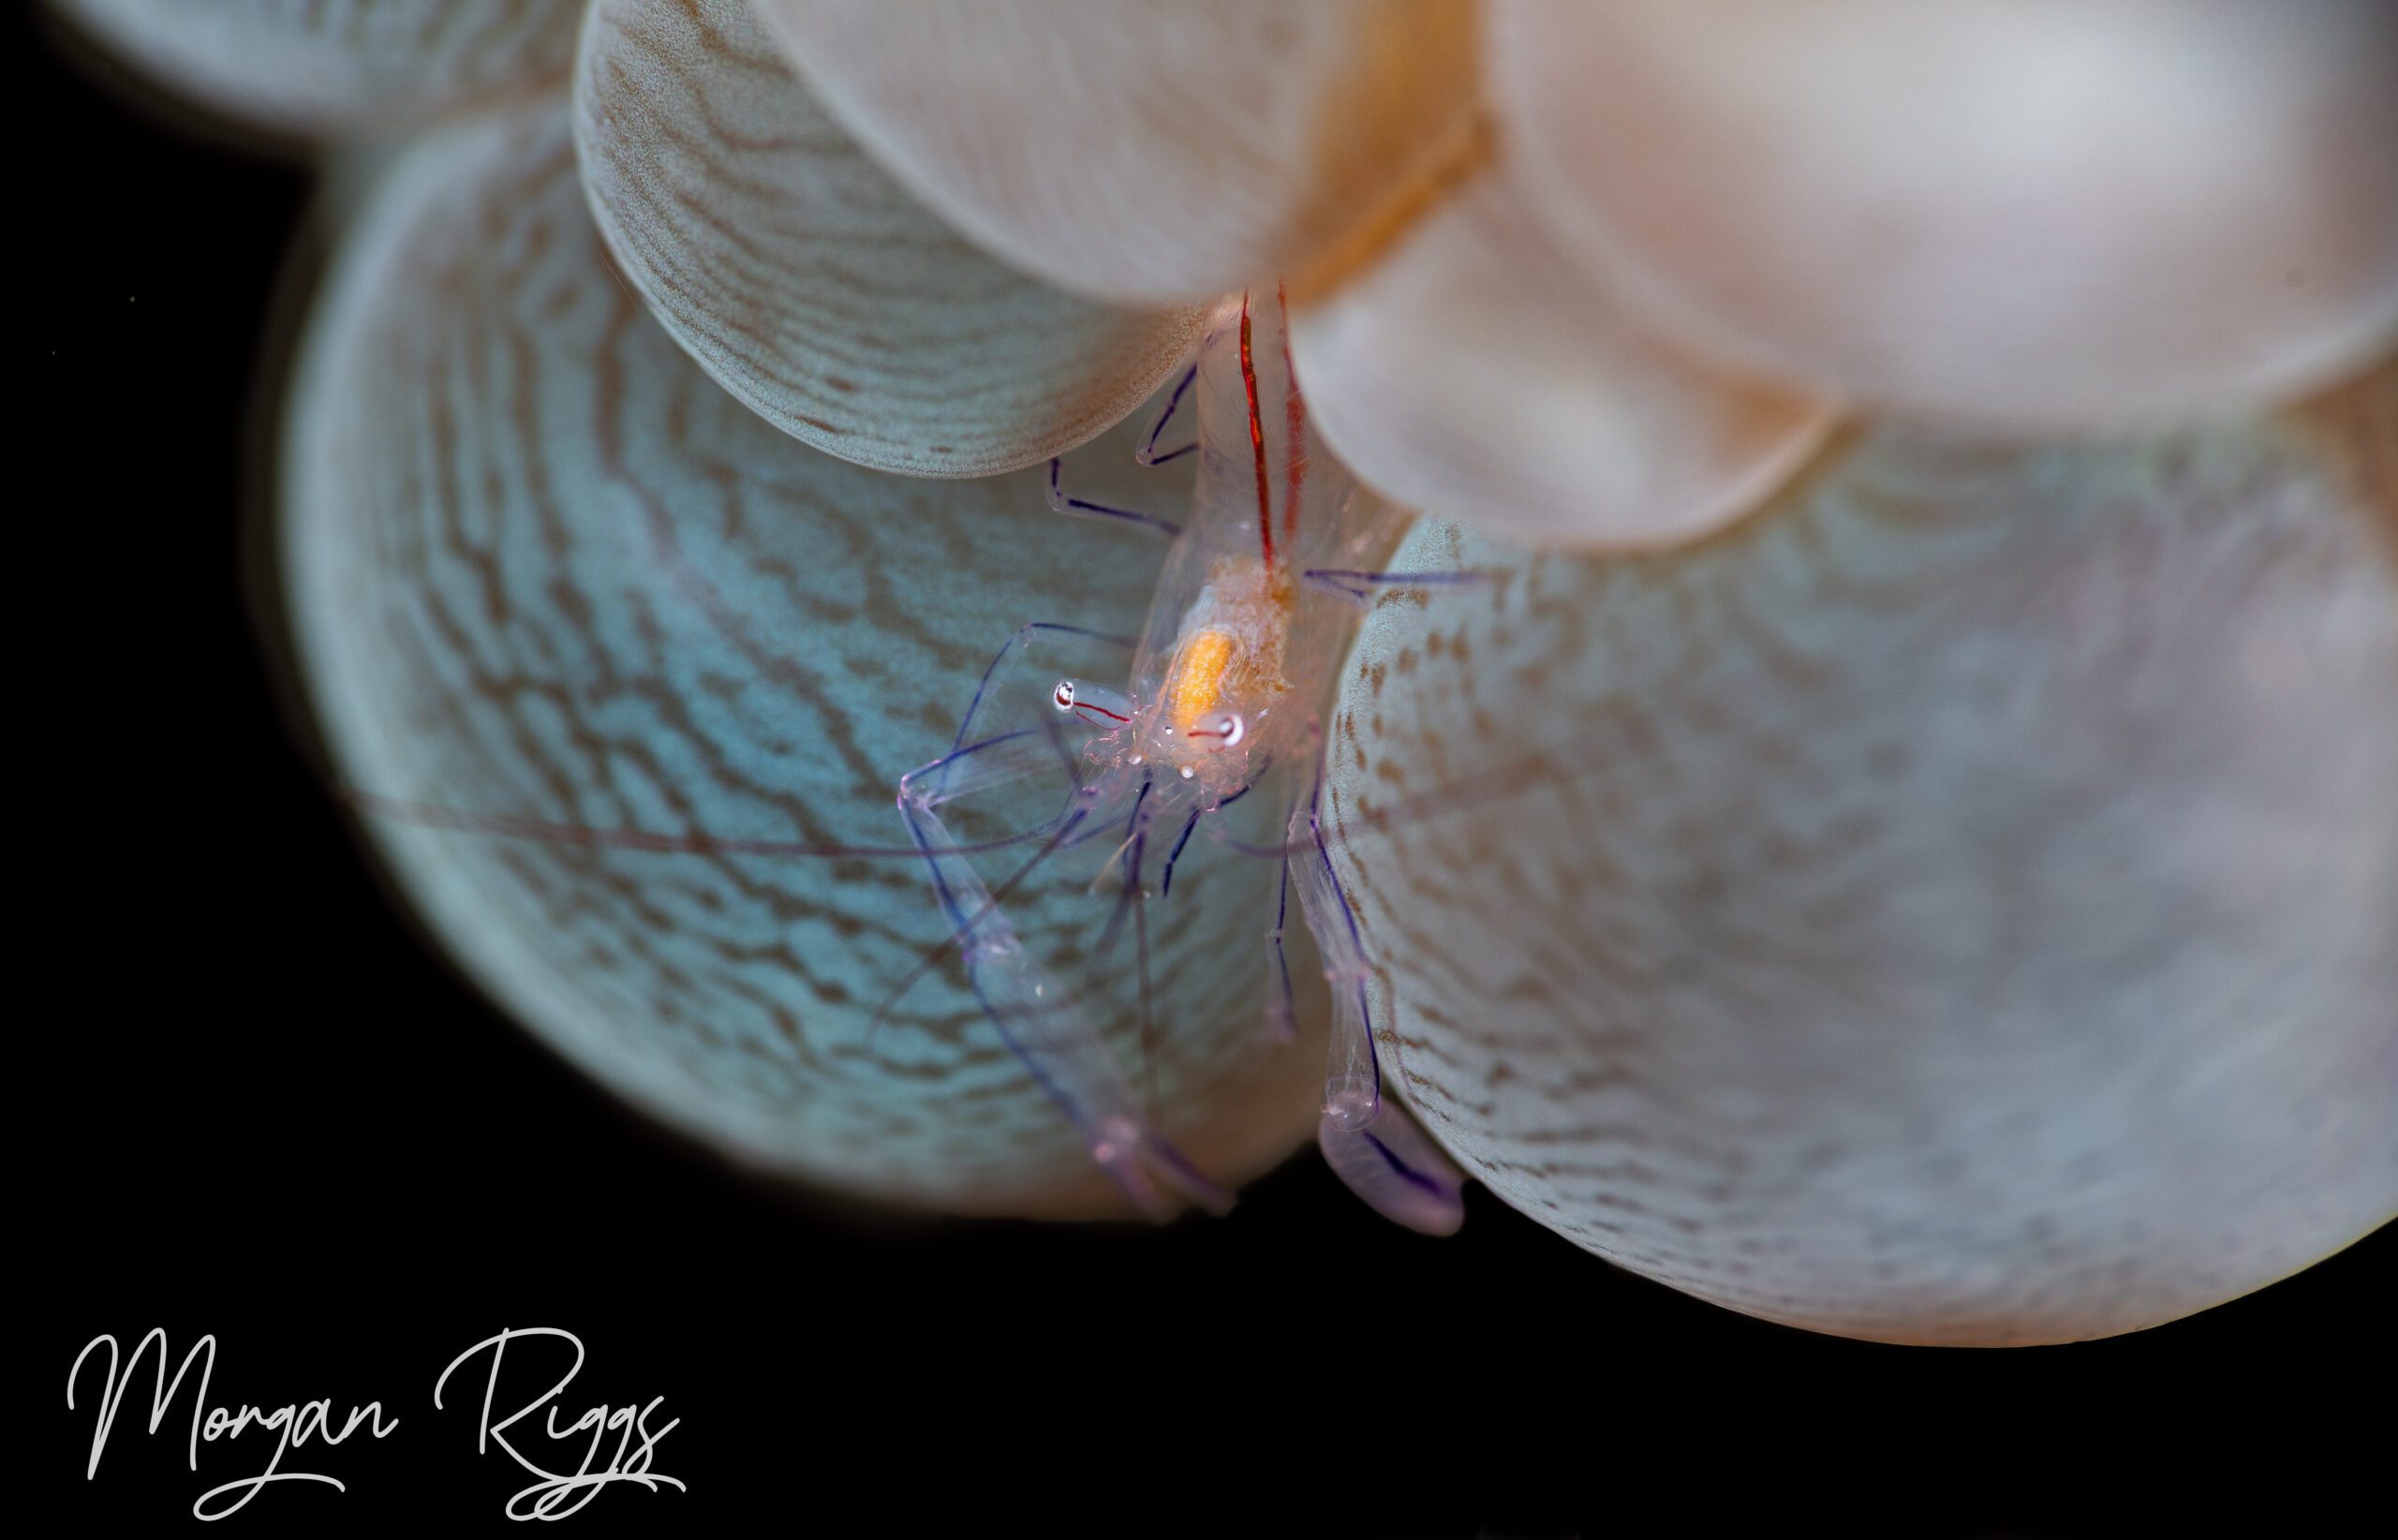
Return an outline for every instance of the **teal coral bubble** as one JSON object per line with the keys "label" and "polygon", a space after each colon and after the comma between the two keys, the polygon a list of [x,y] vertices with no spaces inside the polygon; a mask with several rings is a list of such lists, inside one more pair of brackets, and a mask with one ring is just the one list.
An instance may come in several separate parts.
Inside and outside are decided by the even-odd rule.
{"label": "teal coral bubble", "polygon": [[[362,793],[493,819],[888,850],[906,840],[893,798],[901,774],[946,751],[982,669],[1026,621],[1137,632],[1160,557],[1147,534],[1050,514],[1041,471],[970,482],[903,478],[849,466],[781,436],[706,378],[610,272],[584,204],[562,111],[546,110],[446,130],[406,154],[347,239],[312,322],[288,417],[282,534],[292,617],[314,700],[343,777]],[[1121,1204],[979,1012],[955,968],[938,968],[872,1025],[890,990],[949,932],[917,862],[630,850],[440,827],[369,811],[373,840],[437,938],[498,1000],[579,1066],[675,1125],[750,1160],[855,1194],[961,1211],[1118,1213]],[[1108,1037],[1178,1145],[1236,1182],[1301,1145],[1311,1123],[1321,1038],[1276,1048],[1262,1028],[1272,865],[1196,849],[1151,925],[1161,1029],[1145,1044],[1121,1001],[1130,982],[1086,965],[1104,903],[1066,872],[1032,884],[1024,929],[1109,1008]],[[1188,467],[1136,468],[1127,425],[1068,462],[1077,484],[1114,502],[1167,506],[1189,495]]]}

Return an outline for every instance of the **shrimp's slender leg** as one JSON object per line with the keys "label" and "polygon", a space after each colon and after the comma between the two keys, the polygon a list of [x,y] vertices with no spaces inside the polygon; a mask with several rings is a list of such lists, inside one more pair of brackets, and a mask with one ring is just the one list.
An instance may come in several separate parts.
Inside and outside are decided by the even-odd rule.
{"label": "shrimp's slender leg", "polygon": [[1170,540],[1179,536],[1181,527],[1179,524],[1158,515],[1090,501],[1067,495],[1059,485],[1060,460],[1053,456],[1049,463],[1047,502],[1052,511],[1070,516],[1115,520],[1147,528]]}
{"label": "shrimp's slender leg", "polygon": [[1185,396],[1196,379],[1199,366],[1194,363],[1187,367],[1181,376],[1166,406],[1153,423],[1143,443],[1135,452],[1135,463],[1150,466],[1164,465],[1196,451],[1199,446],[1195,437],[1174,450],[1161,453],[1156,448],[1159,439],[1167,424],[1177,414]]}
{"label": "shrimp's slender leg", "polygon": [[1371,1040],[1368,990],[1370,972],[1356,923],[1341,890],[1322,834],[1319,813],[1323,773],[1319,769],[1308,796],[1295,804],[1289,829],[1290,872],[1295,879],[1304,914],[1317,941],[1333,998],[1333,1027],[1324,1105],[1326,1119],[1353,1132],[1372,1122],[1382,1110],[1381,1068]]}
{"label": "shrimp's slender leg", "polygon": [[[1045,837],[1042,847],[984,902],[993,909],[1054,851],[1088,838],[1089,809],[1073,759],[1053,722],[1044,721],[1039,733],[1025,729],[968,747],[965,741],[997,672],[1017,646],[1038,632],[1056,631],[1127,645],[1126,640],[1060,623],[1030,622],[1019,628],[985,668],[949,754],[910,775],[940,774],[940,787],[924,793],[938,801],[958,793],[949,783],[955,767],[975,754],[989,755],[1005,741],[1015,745],[1005,751],[1011,767],[1031,758],[1019,740],[1044,737],[1057,765],[1073,789],[1066,807],[1046,824],[1015,840]],[[925,955],[870,1016],[866,1027],[869,1043],[890,1012],[953,948],[966,946],[978,914],[955,921],[952,934]],[[975,784],[990,785],[1035,773],[1037,765],[999,775],[987,770],[999,761],[978,760],[978,773],[992,776]],[[975,848],[953,842],[952,854],[971,855]],[[903,777],[901,807],[907,807],[907,777]],[[937,893],[941,885],[938,867],[934,873]],[[922,858],[922,848],[911,846],[911,852]]]}
{"label": "shrimp's slender leg", "polygon": [[[1296,1038],[1295,1002],[1283,938],[1289,901],[1289,851],[1287,844],[1280,849],[1282,859],[1275,924],[1266,934],[1273,952],[1275,979],[1279,986],[1269,1000],[1266,1014],[1269,1037],[1278,1044],[1287,1044]],[[1161,885],[1161,896],[1170,896],[1177,865],[1204,817],[1223,812],[1250,793],[1271,765],[1271,760],[1262,762],[1251,780],[1212,806],[1194,809],[1186,821],[1165,861]],[[1249,853],[1272,853],[1222,834],[1221,818],[1208,826],[1216,840]]]}
{"label": "shrimp's slender leg", "polygon": [[[1146,527],[1171,540],[1180,534],[1181,525],[1162,516],[1071,496],[1060,486],[1060,459],[1053,456],[1049,462],[1047,502],[1052,511],[1063,515],[1114,520]],[[1185,369],[1169,400],[1134,452],[1135,462],[1146,466],[1162,466],[1196,451],[1199,445],[1195,438],[1171,451],[1160,453],[1156,446],[1168,422],[1174,419],[1198,374],[1195,363]]]}
{"label": "shrimp's slender leg", "polygon": [[1370,571],[1342,569],[1308,569],[1300,574],[1307,585],[1362,606],[1369,600],[1375,588],[1436,587],[1461,587],[1480,585],[1492,580],[1489,573],[1470,571]]}
{"label": "shrimp's slender leg", "polygon": [[1143,1076],[1143,1105],[1148,1120],[1154,1123],[1157,1104],[1156,1069],[1157,1065],[1150,993],[1150,964],[1145,904],[1147,897],[1141,887],[1142,857],[1147,840],[1145,833],[1137,842],[1129,877],[1135,941],[1137,1010]]}
{"label": "shrimp's slender leg", "polygon": [[1128,914],[1135,936],[1136,1009],[1144,1083],[1143,1106],[1154,1121],[1156,1105],[1154,1037],[1144,879],[1147,837],[1153,822],[1156,805],[1149,800],[1155,783],[1146,778],[1129,817],[1129,831],[1111,862],[1122,860],[1126,867],[1115,907],[1091,953],[1094,965],[1103,965],[1121,934]]}
{"label": "shrimp's slender leg", "polygon": [[1284,940],[1290,891],[1290,852],[1286,842],[1281,857],[1277,910],[1273,927],[1266,933],[1272,946],[1279,985],[1279,997],[1269,1002],[1268,1014],[1269,1029],[1277,1042],[1289,1043],[1296,1038],[1295,1000]]}
{"label": "shrimp's slender leg", "polygon": [[[1132,904],[1139,896],[1139,879],[1147,824],[1143,815],[1154,784],[1146,778],[1133,803],[1125,837],[1106,866],[1113,866],[1119,859],[1126,862],[1125,875],[1121,882],[1117,902],[1093,948],[1094,961],[1103,962],[1111,953]],[[1107,869],[1103,866],[1097,881],[1104,881]]]}
{"label": "shrimp's slender leg", "polygon": [[[963,950],[970,939],[973,925],[1002,904],[1028,877],[1059,849],[1071,847],[1087,818],[1087,808],[1071,806],[1052,825],[1041,847],[1012,875],[990,892],[984,908],[957,922],[952,933],[922,958],[868,1018],[867,1029],[868,1042],[899,1001],[954,949]],[[972,847],[958,846],[954,853],[972,854]],[[911,846],[910,853],[921,860],[924,851]]]}
{"label": "shrimp's slender leg", "polygon": [[1333,1033],[1318,1141],[1329,1165],[1354,1192],[1385,1216],[1410,1228],[1432,1235],[1451,1234],[1463,1222],[1462,1175],[1404,1112],[1384,1099],[1367,989],[1370,974],[1361,935],[1331,860],[1321,826],[1322,759],[1309,794],[1293,807],[1284,869],[1296,873],[1302,907],[1324,957],[1333,998]]}
{"label": "shrimp's slender leg", "polygon": [[[1093,1158],[1144,1211],[1162,1220],[1177,1210],[1171,1191],[1220,1212],[1231,1199],[1152,1128],[1141,1113],[1104,1039],[1078,1001],[1031,958],[981,877],[944,824],[939,809],[951,800],[1044,771],[1054,761],[1045,735],[1029,732],[984,741],[903,776],[897,801],[911,838],[924,856],[944,911],[958,930],[971,987],[1003,1041],[1077,1130]],[[1044,850],[1055,850],[1084,822],[1112,822],[1113,811],[1087,805],[1071,813]]]}
{"label": "shrimp's slender leg", "polygon": [[1161,888],[1161,896],[1170,896],[1173,875],[1176,864],[1192,836],[1205,810],[1195,808],[1189,817],[1170,851],[1163,868]]}

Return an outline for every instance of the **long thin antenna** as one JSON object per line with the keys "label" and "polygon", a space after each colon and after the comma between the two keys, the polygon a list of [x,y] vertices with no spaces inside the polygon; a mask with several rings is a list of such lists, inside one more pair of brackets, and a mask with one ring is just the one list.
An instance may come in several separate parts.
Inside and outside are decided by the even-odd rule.
{"label": "long thin antenna", "polygon": [[[835,858],[923,858],[916,847],[847,846],[801,841],[723,838],[634,829],[608,829],[501,814],[486,814],[389,797],[347,787],[336,789],[340,800],[360,811],[420,827],[576,847],[664,852]],[[1045,825],[1027,833],[958,848],[963,854],[1014,848],[1044,836],[1049,828]]]}
{"label": "long thin antenna", "polygon": [[[888,1014],[919,981],[968,938],[982,922],[998,911],[1001,903],[1044,862],[1066,842],[1066,838],[1087,815],[1084,809],[1076,809],[1028,861],[992,892],[988,899],[975,913],[962,921],[945,939],[929,951],[869,1017],[866,1031],[869,1041]],[[944,856],[965,852],[970,847],[957,847],[940,852]],[[925,852],[921,850],[910,852],[923,859]]]}

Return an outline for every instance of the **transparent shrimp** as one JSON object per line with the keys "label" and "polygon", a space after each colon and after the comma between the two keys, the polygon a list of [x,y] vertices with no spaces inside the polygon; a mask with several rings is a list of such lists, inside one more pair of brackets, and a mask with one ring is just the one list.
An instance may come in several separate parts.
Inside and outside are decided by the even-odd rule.
{"label": "transparent shrimp", "polygon": [[1282,894],[1269,931],[1276,991],[1267,1013],[1287,1035],[1291,993],[1283,931],[1292,887],[1325,960],[1336,1013],[1319,1140],[1333,1169],[1374,1207],[1412,1228],[1447,1234],[1461,1221],[1460,1175],[1385,1095],[1372,1034],[1368,958],[1319,823],[1325,712],[1364,601],[1377,585],[1407,577],[1371,570],[1401,534],[1406,516],[1358,487],[1315,443],[1291,375],[1281,301],[1245,294],[1221,307],[1205,334],[1195,370],[1199,459],[1191,514],[1181,526],[1064,496],[1052,481],[1051,505],[1062,512],[1146,523],[1174,539],[1125,684],[1062,678],[1049,694],[1063,738],[1021,732],[969,744],[973,715],[959,730],[960,748],[903,778],[898,806],[928,867],[980,1001],[1014,1053],[1080,1132],[1092,1155],[1145,1209],[1169,1211],[1164,1187],[1212,1206],[1223,1196],[1148,1123],[1095,1023],[1030,957],[940,817],[945,803],[1009,780],[1055,772],[1061,751],[1081,763],[1072,805],[1036,858],[1103,833],[1118,840],[1109,865],[1122,867],[1122,895],[1109,935],[1127,912],[1141,934],[1147,862],[1164,853],[1161,897],[1171,894],[1173,862],[1203,822],[1264,787],[1280,786],[1288,809]]}
{"label": "transparent shrimp", "polygon": [[[609,829],[469,812],[347,790],[353,806],[398,821],[491,836],[634,850],[912,860],[924,866],[952,934],[875,1014],[874,1021],[954,948],[976,999],[1012,1053],[1078,1133],[1089,1153],[1142,1210],[1162,1220],[1190,1201],[1221,1212],[1231,1197],[1155,1129],[1083,999],[1044,969],[1008,917],[1010,896],[1044,862],[1103,838],[1113,843],[1099,881],[1116,880],[1118,897],[1093,955],[1103,959],[1121,934],[1133,936],[1144,1039],[1149,1023],[1146,911],[1153,865],[1159,898],[1171,898],[1176,863],[1203,824],[1227,844],[1282,863],[1273,922],[1262,936],[1271,951],[1266,1021],[1284,1041],[1292,1035],[1293,995],[1285,937],[1294,890],[1331,983],[1334,1018],[1318,1142],[1334,1172],[1375,1207],[1414,1229],[1446,1235],[1461,1222],[1461,1175],[1385,1094],[1372,1028],[1369,962],[1320,819],[1325,717],[1339,671],[1365,606],[1383,586],[1430,587],[1480,581],[1478,574],[1376,571],[1403,531],[1405,516],[1357,486],[1329,455],[1319,453],[1290,370],[1282,303],[1246,295],[1222,305],[1206,331],[1197,361],[1136,455],[1150,466],[1198,455],[1192,504],[1184,523],[1070,496],[1052,464],[1048,500],[1058,513],[1147,528],[1172,540],[1142,635],[1123,639],[1059,622],[1029,622],[1006,640],[981,679],[947,753],[900,777],[897,799],[907,843],[880,849]],[[1128,649],[1132,667],[1122,685],[1070,677],[1046,684],[1038,723],[1004,720],[1002,673],[1021,669],[1035,644],[1061,635]],[[1002,836],[962,840],[953,826],[968,801],[1060,775],[1073,788],[1064,807],[1030,827],[1001,815]],[[1247,798],[1280,804],[1282,844],[1257,848],[1226,837],[1221,813]],[[1198,441],[1161,451],[1158,437],[1195,394]],[[1030,850],[1009,877],[989,885],[973,858]]]}

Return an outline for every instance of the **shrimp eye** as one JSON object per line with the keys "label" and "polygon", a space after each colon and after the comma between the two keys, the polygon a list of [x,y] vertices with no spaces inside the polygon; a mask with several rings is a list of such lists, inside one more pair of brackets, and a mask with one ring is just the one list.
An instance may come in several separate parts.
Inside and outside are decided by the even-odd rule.
{"label": "shrimp eye", "polygon": [[1060,679],[1053,693],[1053,702],[1059,711],[1071,711],[1075,703],[1075,692],[1073,683],[1071,679]]}

